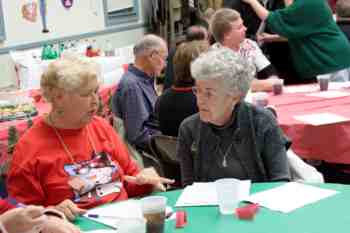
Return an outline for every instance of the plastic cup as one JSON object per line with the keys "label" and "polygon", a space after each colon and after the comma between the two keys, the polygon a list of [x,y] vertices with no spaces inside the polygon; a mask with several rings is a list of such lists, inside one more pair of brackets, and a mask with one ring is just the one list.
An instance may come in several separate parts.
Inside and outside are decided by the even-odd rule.
{"label": "plastic cup", "polygon": [[273,94],[275,95],[279,95],[283,93],[283,89],[284,81],[283,79],[274,79],[273,82]]}
{"label": "plastic cup", "polygon": [[322,76],[317,78],[318,80],[318,82],[320,87],[320,91],[326,91],[328,90],[329,82],[329,77],[326,77]]}
{"label": "plastic cup", "polygon": [[119,233],[146,233],[146,220],[143,218],[125,218],[118,220],[118,221],[116,225],[118,226],[117,231]]}
{"label": "plastic cup", "polygon": [[215,182],[216,190],[218,201],[220,213],[224,215],[229,214],[233,214],[238,206],[240,200],[239,199],[239,180],[231,178],[223,178],[225,179],[220,179],[216,181]]}
{"label": "plastic cup", "polygon": [[256,92],[255,94],[254,92],[253,99],[253,103],[257,106],[262,107],[266,107],[268,104],[268,94],[264,92]]}
{"label": "plastic cup", "polygon": [[152,196],[141,199],[141,203],[143,215],[147,222],[146,225],[146,233],[163,233],[164,231],[164,225],[166,214],[165,209],[166,211],[166,208],[167,198],[162,196]]}

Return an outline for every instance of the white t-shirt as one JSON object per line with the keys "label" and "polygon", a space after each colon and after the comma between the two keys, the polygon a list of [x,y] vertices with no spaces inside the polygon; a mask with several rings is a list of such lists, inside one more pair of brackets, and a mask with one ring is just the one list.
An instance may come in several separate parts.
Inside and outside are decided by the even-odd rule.
{"label": "white t-shirt", "polygon": [[[270,62],[263,53],[256,42],[252,40],[248,39],[245,39],[240,45],[240,47],[238,53],[242,56],[252,61],[252,62],[255,66],[257,71],[258,72],[262,70],[272,63],[270,63]],[[212,48],[217,48],[224,47],[219,43],[218,42],[214,44],[213,43]]]}

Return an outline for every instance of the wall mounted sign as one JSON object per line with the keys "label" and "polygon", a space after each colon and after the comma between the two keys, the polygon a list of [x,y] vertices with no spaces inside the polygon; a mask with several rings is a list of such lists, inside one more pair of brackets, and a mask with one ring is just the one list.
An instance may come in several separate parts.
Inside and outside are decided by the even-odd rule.
{"label": "wall mounted sign", "polygon": [[37,18],[37,4],[36,0],[26,0],[22,6],[22,8],[21,6],[22,17],[30,22],[36,22]]}

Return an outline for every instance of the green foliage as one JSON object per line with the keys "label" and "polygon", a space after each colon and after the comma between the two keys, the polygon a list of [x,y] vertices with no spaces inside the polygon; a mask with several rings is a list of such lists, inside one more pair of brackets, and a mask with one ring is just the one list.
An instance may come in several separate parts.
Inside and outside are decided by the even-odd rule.
{"label": "green foliage", "polygon": [[8,153],[11,154],[13,153],[14,149],[15,146],[17,142],[19,137],[17,129],[15,126],[10,126],[8,130]]}

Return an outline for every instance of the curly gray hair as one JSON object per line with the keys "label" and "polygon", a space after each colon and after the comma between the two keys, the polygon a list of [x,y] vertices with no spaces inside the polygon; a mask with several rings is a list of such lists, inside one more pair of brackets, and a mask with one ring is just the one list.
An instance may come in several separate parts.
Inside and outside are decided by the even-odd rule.
{"label": "curly gray hair", "polygon": [[244,97],[247,93],[250,87],[251,82],[255,75],[255,69],[253,64],[249,60],[245,59],[235,52],[228,48],[224,48],[212,49],[207,52],[200,55],[191,65],[191,72],[192,76],[195,80],[212,79],[221,79],[225,88],[230,92]]}

